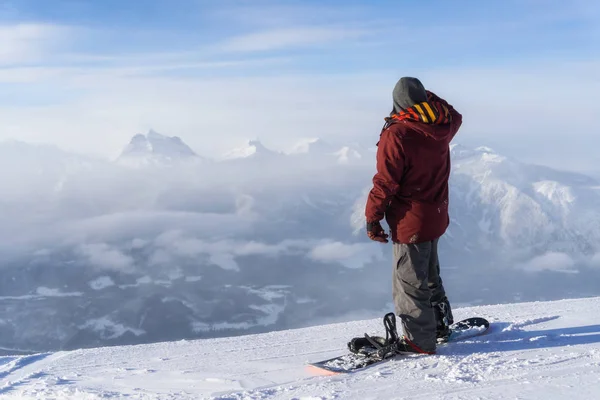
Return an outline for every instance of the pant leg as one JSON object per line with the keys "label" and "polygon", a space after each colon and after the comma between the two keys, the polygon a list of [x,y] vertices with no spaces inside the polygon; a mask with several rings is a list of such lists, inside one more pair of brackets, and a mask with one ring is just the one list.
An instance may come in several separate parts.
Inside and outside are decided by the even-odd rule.
{"label": "pant leg", "polygon": [[437,330],[443,332],[454,322],[451,307],[446,295],[446,294],[440,274],[440,266],[438,254],[438,238],[432,242],[432,255],[430,259],[430,265],[428,286],[431,292],[431,302],[436,316]]}
{"label": "pant leg", "polygon": [[404,244],[394,243],[394,255],[393,294],[396,314],[401,318],[404,335],[411,341],[425,351],[435,351],[436,345],[436,319],[431,302],[431,291],[429,287],[429,276],[433,246],[433,241],[415,244]]}
{"label": "pant leg", "polygon": [[438,253],[438,238],[432,242],[432,249],[430,258],[429,269],[428,286],[431,292],[431,302],[435,304],[443,300],[446,296],[445,290],[443,284],[440,274],[440,267]]}

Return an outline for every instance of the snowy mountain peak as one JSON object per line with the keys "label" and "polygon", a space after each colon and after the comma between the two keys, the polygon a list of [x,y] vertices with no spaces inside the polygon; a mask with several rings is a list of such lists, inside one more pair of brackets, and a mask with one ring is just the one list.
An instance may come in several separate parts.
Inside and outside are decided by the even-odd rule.
{"label": "snowy mountain peak", "polygon": [[333,160],[340,164],[347,164],[363,159],[360,150],[356,147],[345,145],[341,147],[337,147],[328,142],[318,138],[310,138],[299,141],[288,154],[299,156],[307,156],[313,158],[317,158]]}
{"label": "snowy mountain peak", "polygon": [[251,139],[253,140],[248,140],[245,146],[231,150],[224,154],[222,158],[225,160],[241,159],[245,158],[268,157],[274,156],[279,154],[279,153],[269,149],[262,144],[258,139]]}
{"label": "snowy mountain peak", "polygon": [[149,140],[159,140],[168,139],[168,137],[159,133],[152,129],[150,129],[146,135]]}
{"label": "snowy mountain peak", "polygon": [[476,148],[475,147],[475,151],[482,153],[486,153],[495,154],[497,153],[491,148],[486,146],[481,146]]}
{"label": "snowy mountain peak", "polygon": [[248,147],[253,147],[257,150],[255,151],[270,151],[257,139],[252,139],[254,140],[249,140],[247,144]]}
{"label": "snowy mountain peak", "polygon": [[177,136],[173,137],[166,136],[150,129],[147,134],[136,134],[120,155],[116,162],[128,165],[137,166],[141,165],[169,163],[193,159],[197,159],[198,155]]}
{"label": "snowy mountain peak", "polygon": [[460,160],[475,157],[481,158],[482,157],[486,158],[490,160],[494,159],[499,160],[504,158],[489,147],[485,146],[481,146],[476,148],[472,148],[459,144],[451,144],[450,147],[453,160]]}

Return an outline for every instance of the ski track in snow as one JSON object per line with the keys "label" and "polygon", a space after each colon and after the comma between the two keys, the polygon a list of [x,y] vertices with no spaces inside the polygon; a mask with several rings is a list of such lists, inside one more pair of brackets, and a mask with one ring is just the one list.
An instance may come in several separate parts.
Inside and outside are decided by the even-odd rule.
{"label": "ski track in snow", "polygon": [[456,320],[475,315],[487,318],[493,323],[489,334],[438,348],[438,355],[397,358],[359,372],[329,377],[313,376],[305,367],[306,361],[316,361],[343,353],[348,340],[365,332],[375,334],[384,332],[380,319],[229,338],[161,343],[148,345],[113,347],[20,356],[0,356],[0,399],[40,398],[45,399],[211,399],[215,400],[288,399],[307,400],[346,399],[527,399],[600,398],[600,298],[585,299],[475,307],[454,310]]}

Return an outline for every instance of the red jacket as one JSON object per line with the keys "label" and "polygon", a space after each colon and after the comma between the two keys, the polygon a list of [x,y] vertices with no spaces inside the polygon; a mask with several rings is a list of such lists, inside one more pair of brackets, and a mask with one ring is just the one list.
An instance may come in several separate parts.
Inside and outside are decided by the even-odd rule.
{"label": "red jacket", "polygon": [[462,123],[462,116],[447,103],[429,91],[427,102],[413,107],[400,115],[396,115],[389,119],[381,134],[377,152],[377,172],[373,179],[373,187],[369,195],[366,207],[366,222],[380,221],[385,217],[391,231],[392,241],[402,243],[416,243],[430,241],[438,238],[444,234],[449,224],[448,205],[448,183],[451,166],[449,145]]}

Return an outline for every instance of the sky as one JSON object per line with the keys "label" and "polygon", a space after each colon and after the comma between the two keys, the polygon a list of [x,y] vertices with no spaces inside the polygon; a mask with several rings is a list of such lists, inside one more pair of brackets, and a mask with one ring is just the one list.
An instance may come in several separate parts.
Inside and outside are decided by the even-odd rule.
{"label": "sky", "polygon": [[66,150],[113,159],[134,134],[152,129],[180,137],[202,156],[221,154],[256,137],[270,148],[286,150],[305,137],[319,137],[332,143],[375,145],[385,116],[390,112],[392,87],[401,76],[418,76],[428,88],[445,98],[465,116],[457,141],[468,145],[489,147],[521,159],[564,169],[598,171],[599,154],[595,147],[600,130],[596,120],[600,110],[595,94],[600,91],[600,3],[594,0],[574,0],[567,2],[527,0],[428,2],[388,1],[163,0],[129,1],[105,0],[17,0],[0,2],[0,140],[14,139],[36,143],[52,143]]}

